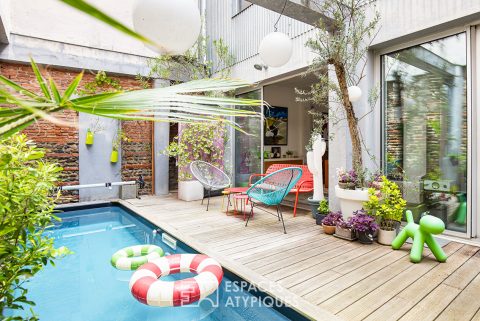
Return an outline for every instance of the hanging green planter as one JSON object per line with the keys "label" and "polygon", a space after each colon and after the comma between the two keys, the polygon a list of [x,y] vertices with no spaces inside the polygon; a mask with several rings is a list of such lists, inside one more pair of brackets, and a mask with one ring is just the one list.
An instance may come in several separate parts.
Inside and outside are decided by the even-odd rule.
{"label": "hanging green planter", "polygon": [[117,163],[118,161],[118,150],[112,150],[110,158],[111,163]]}
{"label": "hanging green planter", "polygon": [[94,141],[94,133],[92,131],[88,130],[86,136],[86,142],[85,140],[86,145],[93,145]]}

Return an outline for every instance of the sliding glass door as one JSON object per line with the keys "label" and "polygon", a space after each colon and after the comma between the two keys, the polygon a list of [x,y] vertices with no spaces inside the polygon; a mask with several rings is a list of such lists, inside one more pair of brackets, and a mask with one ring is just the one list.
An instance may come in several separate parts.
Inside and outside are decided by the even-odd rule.
{"label": "sliding glass door", "polygon": [[442,219],[448,230],[467,234],[467,222],[469,218],[467,209],[470,196],[468,180],[468,167],[469,148],[468,133],[469,129],[467,95],[467,33],[464,32],[387,54],[382,56],[382,89],[384,137],[383,159],[385,171],[389,179],[396,181],[402,189],[403,195],[417,220],[423,212],[427,212]]}
{"label": "sliding glass door", "polygon": [[[252,173],[262,173],[262,165],[263,161],[262,148],[262,142],[263,124],[261,118],[246,118],[238,117],[235,120],[248,135],[239,131],[235,131],[233,137],[234,172],[233,174],[235,186],[248,186],[248,182],[249,178]],[[236,96],[240,98],[256,99],[262,100],[262,89],[256,90]],[[262,106],[254,107],[255,111],[262,112]],[[242,107],[247,108],[251,109],[251,107]]]}

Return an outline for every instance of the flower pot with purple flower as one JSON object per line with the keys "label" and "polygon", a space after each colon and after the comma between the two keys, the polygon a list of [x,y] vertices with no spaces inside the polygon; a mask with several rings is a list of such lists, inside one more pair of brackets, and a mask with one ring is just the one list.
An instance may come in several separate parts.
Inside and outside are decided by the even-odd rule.
{"label": "flower pot with purple flower", "polygon": [[362,209],[363,202],[368,201],[368,189],[355,189],[356,186],[361,186],[360,180],[358,173],[354,170],[350,170],[348,171],[342,168],[337,169],[338,184],[335,188],[335,196],[339,199],[341,210],[345,218],[348,218],[352,216],[354,211]]}
{"label": "flower pot with purple flower", "polygon": [[352,241],[356,239],[356,234],[350,222],[351,218],[350,219],[346,221],[342,220],[337,223],[334,236],[347,240]]}
{"label": "flower pot with purple flower", "polygon": [[325,233],[331,235],[335,233],[335,228],[338,223],[338,222],[343,221],[343,217],[341,212],[339,211],[337,212],[330,212],[322,221],[322,226]]}
{"label": "flower pot with purple flower", "polygon": [[369,244],[373,243],[373,237],[378,228],[375,218],[369,215],[363,210],[356,211],[350,220],[352,227],[355,231],[360,242],[364,244]]}

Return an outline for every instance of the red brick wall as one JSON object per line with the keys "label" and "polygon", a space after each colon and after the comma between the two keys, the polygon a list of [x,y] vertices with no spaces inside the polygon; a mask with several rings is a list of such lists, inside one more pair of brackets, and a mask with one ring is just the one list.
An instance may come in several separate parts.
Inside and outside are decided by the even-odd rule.
{"label": "red brick wall", "polygon": [[[62,173],[62,185],[75,185],[79,183],[79,145],[78,129],[76,127],[78,120],[78,113],[70,110],[65,110],[54,115],[58,118],[72,123],[73,127],[58,126],[44,120],[40,120],[23,131],[38,145],[47,150],[47,159],[58,163],[65,169]],[[122,144],[123,153],[122,162],[122,180],[135,180],[139,174],[143,175],[146,182],[146,187],[142,194],[151,193],[151,172],[152,124],[145,122],[123,122],[122,127],[127,137],[131,138],[131,142]],[[35,92],[40,92],[34,74],[29,65],[0,62],[0,74]],[[42,69],[43,76],[49,75],[54,79],[60,91],[65,90],[70,82],[74,79],[78,72],[69,70],[48,67]],[[123,89],[137,89],[141,88],[139,84],[135,79],[127,77],[112,77],[118,80]],[[78,195],[76,191],[64,192],[61,202],[78,202]],[[93,81],[95,77],[94,73],[86,72],[80,86]]]}

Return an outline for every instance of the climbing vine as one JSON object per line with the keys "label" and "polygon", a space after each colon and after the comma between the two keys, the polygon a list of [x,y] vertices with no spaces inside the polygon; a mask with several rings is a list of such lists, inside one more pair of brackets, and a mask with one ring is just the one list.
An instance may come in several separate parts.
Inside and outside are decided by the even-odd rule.
{"label": "climbing vine", "polygon": [[94,78],[94,80],[85,84],[83,89],[79,89],[77,93],[81,96],[95,94],[101,92],[112,92],[119,91],[123,90],[123,89],[118,80],[115,79],[108,76],[105,71],[98,71]]}
{"label": "climbing vine", "polygon": [[221,125],[213,125],[209,123],[204,124],[190,125],[185,125],[178,136],[175,137],[173,142],[164,150],[164,154],[172,157],[176,157],[177,165],[180,169],[178,179],[182,182],[193,178],[188,168],[189,165],[192,160],[202,160],[221,168],[223,167],[224,149],[224,145],[227,140],[227,132],[225,126]]}

